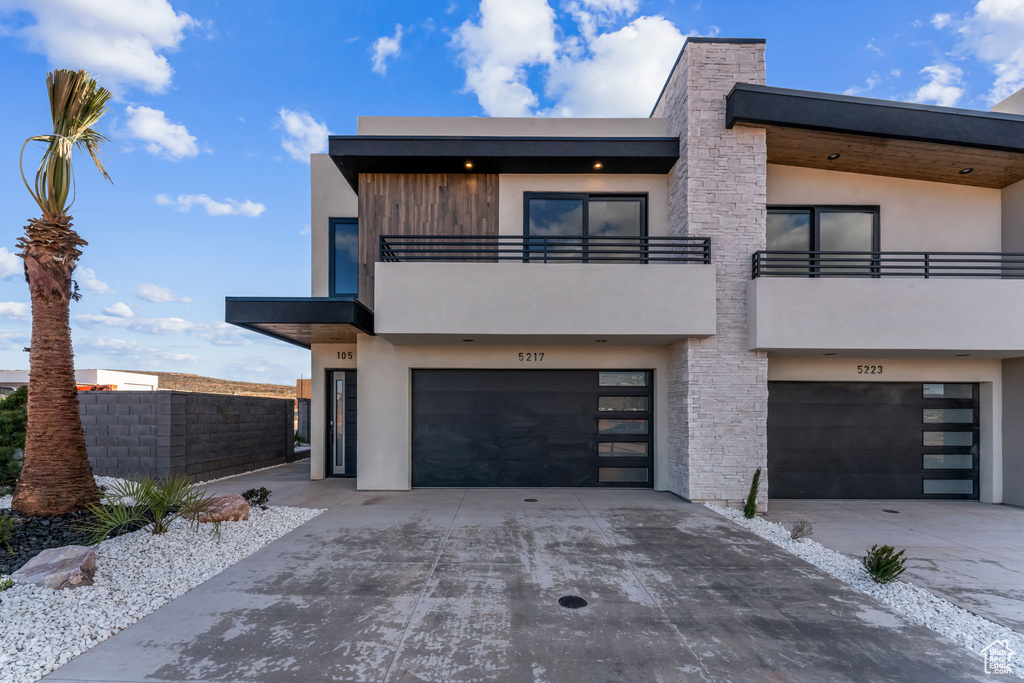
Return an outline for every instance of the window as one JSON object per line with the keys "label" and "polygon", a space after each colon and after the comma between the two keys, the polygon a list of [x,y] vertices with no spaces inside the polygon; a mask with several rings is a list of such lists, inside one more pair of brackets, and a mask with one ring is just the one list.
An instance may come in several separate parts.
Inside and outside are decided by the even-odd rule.
{"label": "window", "polygon": [[330,282],[329,286],[330,296],[348,296],[355,297],[358,293],[359,236],[358,231],[358,221],[354,218],[331,218],[329,236],[330,242]]}
{"label": "window", "polygon": [[[539,239],[530,239],[530,250],[556,256],[562,251],[565,261],[582,253],[584,260],[598,261],[622,258],[636,253],[636,240],[615,241],[615,237],[637,238],[647,236],[647,195],[623,195],[568,193],[530,193],[524,193],[524,236],[531,238],[557,238],[548,244]],[[599,238],[590,241],[566,239],[574,237]],[[633,248],[623,252],[621,246],[627,244]]]}
{"label": "window", "polygon": [[[792,255],[791,264],[776,260],[780,267],[772,268],[778,272],[797,275],[842,274],[869,272],[879,247],[879,206],[778,206],[768,208],[766,246],[767,251],[800,252]],[[866,252],[865,256],[859,259],[853,256],[831,255],[809,258],[802,252]]]}

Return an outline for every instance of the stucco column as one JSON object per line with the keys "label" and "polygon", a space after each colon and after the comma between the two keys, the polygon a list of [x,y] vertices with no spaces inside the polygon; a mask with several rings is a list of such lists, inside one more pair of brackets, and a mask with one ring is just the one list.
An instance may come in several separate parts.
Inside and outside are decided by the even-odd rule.
{"label": "stucco column", "polygon": [[[669,490],[692,501],[716,500],[738,505],[745,497],[755,468],[762,465],[767,476],[767,354],[747,350],[746,285],[750,277],[751,253],[765,248],[766,158],[765,130],[757,128],[725,128],[726,95],[737,82],[765,84],[764,40],[690,39],[686,44],[652,116],[667,118],[671,134],[680,136],[681,155],[669,178],[669,217],[672,234],[711,238],[712,261],[716,268],[717,332],[713,337],[683,340],[669,348]],[[761,508],[766,507],[768,476],[762,478]]]}

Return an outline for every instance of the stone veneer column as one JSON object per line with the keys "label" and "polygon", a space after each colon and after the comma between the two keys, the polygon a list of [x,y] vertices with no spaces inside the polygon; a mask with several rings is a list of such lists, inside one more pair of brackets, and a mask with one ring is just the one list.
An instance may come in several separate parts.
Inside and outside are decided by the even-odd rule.
{"label": "stone veneer column", "polygon": [[[745,498],[755,468],[763,465],[767,476],[767,354],[748,350],[746,283],[750,280],[751,253],[765,248],[766,196],[766,142],[763,128],[725,127],[726,96],[736,82],[765,84],[764,40],[690,39],[686,44],[652,116],[667,118],[671,134],[680,136],[681,156],[669,177],[669,217],[672,234],[711,238],[711,252],[717,279],[717,334],[709,338],[684,340],[669,347],[669,489],[690,501],[721,501],[736,505]],[[768,481],[763,476],[759,508],[766,509]]]}

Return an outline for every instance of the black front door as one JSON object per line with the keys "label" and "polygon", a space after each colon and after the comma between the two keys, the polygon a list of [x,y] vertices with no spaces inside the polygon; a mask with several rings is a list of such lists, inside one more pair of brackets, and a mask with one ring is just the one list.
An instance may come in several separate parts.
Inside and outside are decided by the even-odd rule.
{"label": "black front door", "polygon": [[979,386],[971,383],[861,383],[769,382],[768,440],[769,494],[771,498],[977,499],[979,494]]}
{"label": "black front door", "polygon": [[356,419],[356,370],[326,370],[326,440],[326,471],[329,476],[356,477],[357,430]]}
{"label": "black front door", "polygon": [[564,487],[609,486],[652,487],[653,417],[652,372],[643,370],[609,371],[585,370],[414,370],[413,375],[412,484],[418,487]]}

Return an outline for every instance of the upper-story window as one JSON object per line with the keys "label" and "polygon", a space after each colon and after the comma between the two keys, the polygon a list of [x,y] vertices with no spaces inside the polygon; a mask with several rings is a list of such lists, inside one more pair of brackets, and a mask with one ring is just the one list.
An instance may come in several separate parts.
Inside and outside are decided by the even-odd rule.
{"label": "upper-story window", "polygon": [[524,194],[524,235],[532,237],[562,236],[603,237],[641,237],[647,235],[647,195],[626,195],[571,193],[547,193],[531,192]]}
{"label": "upper-story window", "polygon": [[851,272],[863,270],[872,266],[871,256],[879,250],[879,206],[773,206],[768,208],[766,249],[770,252],[860,252],[866,254],[864,264],[842,256],[832,258],[825,256],[807,261],[808,267],[803,267],[799,256],[794,254],[792,273],[804,272],[812,274],[827,267],[830,272]]}
{"label": "upper-story window", "polygon": [[350,296],[355,297],[358,293],[358,274],[359,252],[358,220],[354,218],[331,218],[329,234],[330,244],[330,296]]}

